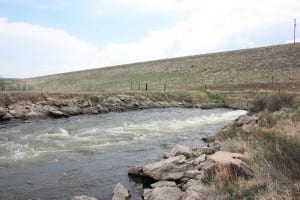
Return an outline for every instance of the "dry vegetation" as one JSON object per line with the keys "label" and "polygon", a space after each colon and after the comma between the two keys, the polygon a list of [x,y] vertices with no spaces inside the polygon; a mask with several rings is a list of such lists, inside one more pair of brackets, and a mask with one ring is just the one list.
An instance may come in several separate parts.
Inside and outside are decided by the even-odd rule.
{"label": "dry vegetation", "polygon": [[35,90],[53,92],[89,92],[134,91],[145,90],[145,84],[148,83],[148,89],[152,91],[163,91],[165,83],[168,90],[197,90],[205,88],[228,90],[234,90],[251,88],[274,89],[295,90],[299,89],[300,83],[300,43],[295,44],[281,45],[267,47],[200,55],[169,59],[139,63],[83,71],[40,77],[21,80],[22,83],[33,86]]}
{"label": "dry vegetation", "polygon": [[[224,150],[243,153],[247,155],[247,162],[255,172],[255,178],[250,180],[241,179],[235,180],[230,179],[226,171],[220,171],[213,179],[208,181],[211,189],[217,191],[214,198],[227,199],[300,199],[300,106],[299,102],[292,103],[292,99],[290,96],[282,98],[284,102],[277,102],[283,107],[271,107],[271,111],[267,104],[273,105],[273,101],[278,101],[278,96],[274,95],[268,95],[263,99],[267,105],[260,110],[258,122],[260,128],[256,131],[249,133],[244,132],[242,128],[236,122],[228,128],[218,134],[219,139],[222,141],[222,149]],[[289,99],[288,105],[286,99]]]}
{"label": "dry vegetation", "polygon": [[[0,97],[0,106],[6,106],[9,102],[26,101],[40,101],[48,97],[63,98],[70,98],[84,95],[94,101],[98,99],[103,95],[123,94],[142,94],[158,100],[163,100],[167,99],[184,101],[192,103],[202,102],[219,102],[220,98],[207,91],[212,91],[222,98],[233,97],[245,99],[253,105],[251,112],[261,113],[258,122],[260,128],[258,132],[245,133],[239,125],[233,124],[225,131],[220,132],[218,136],[222,143],[223,150],[244,153],[249,157],[247,161],[254,170],[256,175],[254,179],[248,180],[241,179],[232,180],[226,171],[220,171],[212,180],[204,180],[210,187],[205,191],[207,199],[300,199],[300,53],[300,43],[293,45],[291,44],[227,52],[193,56],[155,61],[69,73],[33,78],[20,80],[20,83],[33,86],[37,93],[3,93]],[[142,92],[148,82],[148,92]],[[165,84],[167,85],[168,93],[163,93]],[[44,93],[46,92],[60,92],[58,93]]]}
{"label": "dry vegetation", "polygon": [[166,93],[151,91],[145,92],[141,91],[129,92],[109,92],[101,93],[97,92],[81,93],[60,93],[38,92],[23,92],[17,91],[19,92],[0,92],[0,107],[7,107],[12,104],[22,102],[28,102],[35,103],[44,101],[50,98],[55,99],[69,99],[76,98],[89,99],[93,102],[98,102],[106,96],[127,95],[143,95],[153,100],[160,101],[173,101],[184,102],[193,104],[208,103],[218,103],[222,101],[216,96],[208,91],[173,91]]}

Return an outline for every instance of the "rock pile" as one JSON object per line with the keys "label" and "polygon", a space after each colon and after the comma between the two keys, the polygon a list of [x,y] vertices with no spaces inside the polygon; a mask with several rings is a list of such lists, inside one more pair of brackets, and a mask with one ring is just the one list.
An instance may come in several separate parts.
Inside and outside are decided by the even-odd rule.
{"label": "rock pile", "polygon": [[[231,178],[243,177],[247,179],[254,176],[254,172],[245,162],[245,158],[243,154],[220,151],[220,142],[214,141],[206,147],[197,148],[192,150],[186,147],[177,144],[170,152],[165,154],[163,159],[154,163],[149,164],[142,166],[134,166],[129,169],[128,174],[131,176],[139,177],[142,179],[151,179],[153,183],[152,183],[150,188],[144,188],[142,194],[143,200],[194,200],[205,199],[204,194],[207,189],[203,182],[205,178],[213,176],[220,170],[227,170]],[[131,196],[130,193],[122,184],[118,183],[114,189],[112,200],[129,200]],[[95,197],[77,196],[71,200],[95,200]]]}
{"label": "rock pile", "polygon": [[254,176],[254,171],[244,162],[245,158],[242,154],[220,151],[220,143],[215,141],[207,147],[203,147],[190,150],[189,148],[178,145],[175,146],[170,153],[166,153],[163,159],[157,162],[141,166],[137,166],[130,168],[128,174],[131,176],[136,176],[150,178],[156,183],[151,184],[151,188],[144,189],[143,194],[143,198],[146,200],[161,200],[165,199],[176,200],[192,200],[201,199],[202,192],[205,188],[202,181],[205,177],[212,176],[217,173],[221,169],[226,169],[232,178],[242,177],[246,178],[250,178]]}
{"label": "rock pile", "polygon": [[151,108],[179,107],[191,107],[191,104],[183,102],[167,101],[157,101],[146,96],[142,95],[107,95],[100,98],[94,98],[80,97],[68,98],[64,99],[46,98],[46,100],[37,102],[26,101],[22,101],[8,105],[5,107],[0,107],[0,121],[5,121],[13,119],[26,119],[35,118],[52,117],[56,118],[65,117],[82,114],[94,114],[112,112],[119,112],[129,110],[133,110]]}

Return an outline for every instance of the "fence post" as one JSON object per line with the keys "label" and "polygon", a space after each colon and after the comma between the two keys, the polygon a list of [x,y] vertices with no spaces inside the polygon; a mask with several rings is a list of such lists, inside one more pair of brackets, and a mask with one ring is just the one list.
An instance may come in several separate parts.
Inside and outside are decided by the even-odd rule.
{"label": "fence post", "polygon": [[146,83],[145,88],[146,91],[148,91],[148,83]]}

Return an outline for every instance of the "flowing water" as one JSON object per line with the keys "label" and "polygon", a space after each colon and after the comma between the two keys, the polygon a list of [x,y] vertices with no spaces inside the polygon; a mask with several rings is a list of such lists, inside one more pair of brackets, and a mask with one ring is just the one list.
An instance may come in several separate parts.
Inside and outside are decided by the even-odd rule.
{"label": "flowing water", "polygon": [[219,109],[205,110],[197,109],[169,108],[167,109],[153,109],[120,113],[111,113],[99,115],[85,115],[61,119],[46,119],[0,124],[0,199],[69,199],[76,195],[87,195],[94,196],[100,199],[111,199],[113,188],[116,183],[120,182],[132,191],[133,199],[139,199],[139,195],[141,186],[130,179],[127,175],[128,167],[135,165],[142,165],[154,161],[165,152],[169,152],[176,143],[194,148],[203,145],[201,138],[206,135],[211,135],[218,131],[227,123],[247,112],[241,110]]}

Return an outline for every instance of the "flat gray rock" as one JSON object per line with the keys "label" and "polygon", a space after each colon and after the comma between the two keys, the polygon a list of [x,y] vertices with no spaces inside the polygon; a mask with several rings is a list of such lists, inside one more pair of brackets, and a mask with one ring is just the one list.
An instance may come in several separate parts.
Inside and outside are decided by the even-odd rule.
{"label": "flat gray rock", "polygon": [[181,155],[179,156],[173,157],[159,161],[159,162],[154,163],[143,166],[143,175],[147,176],[155,180],[177,180],[183,177],[183,176],[185,172],[193,167],[192,163],[187,162],[185,158],[185,156]]}

